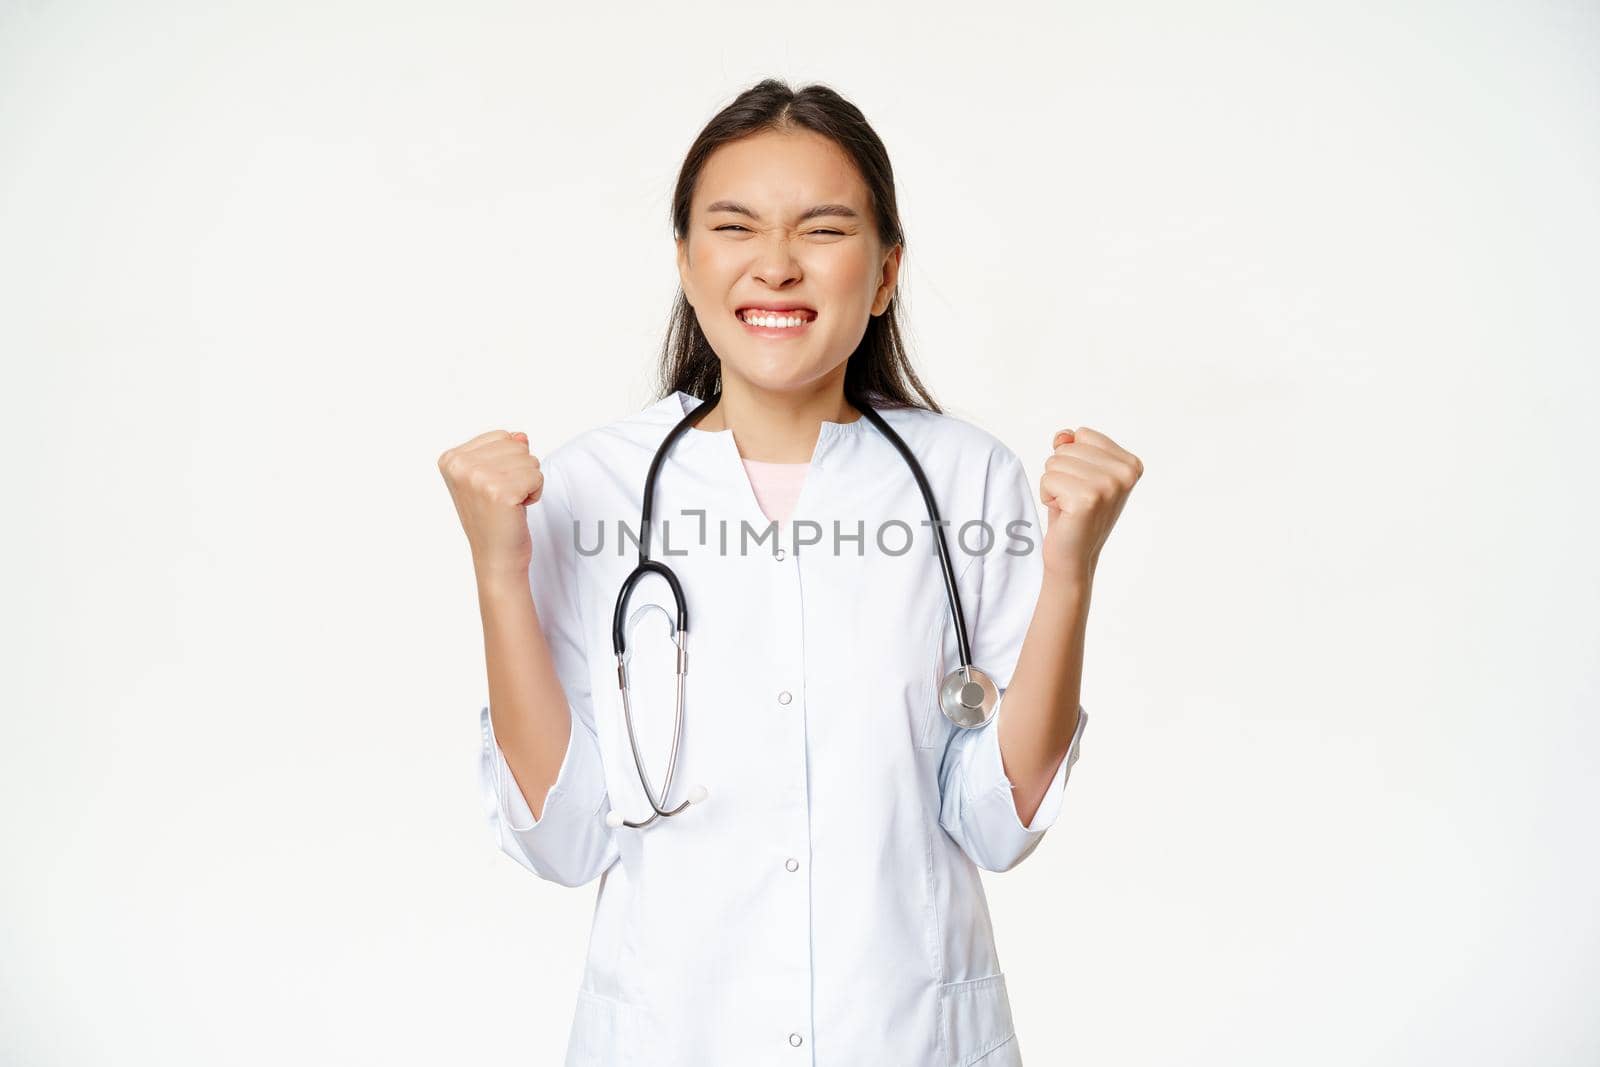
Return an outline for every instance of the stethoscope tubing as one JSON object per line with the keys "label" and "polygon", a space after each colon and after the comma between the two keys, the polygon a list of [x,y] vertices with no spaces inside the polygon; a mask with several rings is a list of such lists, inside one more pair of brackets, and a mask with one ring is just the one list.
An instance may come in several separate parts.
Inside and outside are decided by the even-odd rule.
{"label": "stethoscope tubing", "polygon": [[921,492],[935,533],[940,563],[949,603],[955,623],[960,664],[968,667],[971,663],[970,648],[966,624],[961,604],[956,592],[956,578],[951,561],[943,526],[933,494],[920,464],[904,441],[872,407],[863,403],[856,403],[858,408],[890,441],[900,453],[911,470]]}
{"label": "stethoscope tubing", "polygon": [[[664,564],[649,558],[654,489],[659,472],[675,440],[717,406],[722,394],[720,390],[677,422],[658,447],[646,475],[641,512],[638,564],[622,583],[613,615],[612,636],[627,732],[636,769],[653,813],[640,823],[621,818],[614,810],[607,818],[612,826],[647,827],[660,817],[675,815],[705,797],[704,787],[696,787],[691,796],[671,811],[660,806],[670,791],[682,730],[687,662],[688,610],[682,586],[675,573]],[[657,574],[669,584],[677,613],[672,635],[678,648],[675,722],[669,760],[661,796],[657,797],[649,783],[633,725],[627,676],[626,611],[634,586],[649,574]],[[934,496],[919,462],[899,434],[868,404],[854,399],[854,406],[890,441],[910,468],[924,501],[934,531],[942,575],[956,631],[960,666],[956,669],[970,684],[974,675],[984,677],[971,663],[970,641],[945,534]],[[651,608],[664,611],[656,605],[645,605],[635,617]],[[967,689],[976,693],[978,686],[968,684]]]}

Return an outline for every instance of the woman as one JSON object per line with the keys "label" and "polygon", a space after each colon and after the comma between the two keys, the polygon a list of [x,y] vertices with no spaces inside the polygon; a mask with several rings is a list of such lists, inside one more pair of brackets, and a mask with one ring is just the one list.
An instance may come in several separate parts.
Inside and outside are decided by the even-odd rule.
{"label": "woman", "polygon": [[[1050,513],[1043,531],[1022,462],[987,431],[942,413],[912,371],[900,341],[894,293],[904,247],[886,150],[858,110],[831,90],[764,81],[737,97],[694,141],[672,201],[681,289],[665,352],[659,401],[535,457],[523,432],[490,431],[447,451],[439,461],[474,554],[485,638],[490,703],[482,711],[486,803],[502,849],[538,876],[572,887],[600,878],[587,961],[569,1037],[567,1064],[1019,1064],[1021,1060],[978,868],[1006,871],[1030,854],[1056,817],[1086,719],[1078,699],[1090,587],[1102,547],[1143,466],[1108,437],[1086,428],[1058,433],[1036,491]],[[961,660],[933,527],[913,473],[861,405],[870,404],[921,463],[943,522],[975,666],[988,673],[1000,695],[985,725],[961,726],[941,712],[940,681]],[[653,574],[635,586],[626,615],[652,620],[627,633],[627,710],[611,633],[618,590],[635,566],[643,487],[656,452],[682,422],[658,469],[649,550],[679,578],[689,608],[683,726],[676,735],[677,652],[650,603],[676,618],[670,586]],[[670,817],[653,817],[624,719],[630,715],[655,799],[668,812],[705,789],[705,799]]]}

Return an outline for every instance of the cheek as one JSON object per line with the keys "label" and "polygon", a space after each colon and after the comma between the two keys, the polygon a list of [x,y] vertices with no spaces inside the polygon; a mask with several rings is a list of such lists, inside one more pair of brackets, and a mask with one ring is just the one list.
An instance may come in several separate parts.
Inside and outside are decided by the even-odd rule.
{"label": "cheek", "polygon": [[860,342],[869,324],[876,283],[871,263],[862,255],[842,255],[831,257],[820,257],[807,268],[807,284],[825,303],[829,313],[817,333],[812,350],[822,362],[831,364],[847,358]]}
{"label": "cheek", "polygon": [[685,292],[696,306],[710,312],[726,302],[741,276],[740,266],[713,244],[695,247],[691,261],[684,273],[682,280]]}
{"label": "cheek", "polygon": [[813,275],[827,293],[830,303],[847,307],[859,306],[864,308],[870,304],[876,289],[877,280],[870,263],[859,257],[850,257],[822,265]]}

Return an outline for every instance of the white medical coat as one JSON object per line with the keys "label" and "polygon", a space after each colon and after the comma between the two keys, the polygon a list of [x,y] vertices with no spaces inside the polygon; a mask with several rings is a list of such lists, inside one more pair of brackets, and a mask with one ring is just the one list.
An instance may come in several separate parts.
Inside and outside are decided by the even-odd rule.
{"label": "white medical coat", "polygon": [[[530,586],[574,719],[562,767],[535,822],[481,710],[483,783],[488,817],[503,851],[539,877],[570,887],[600,881],[565,1064],[670,1067],[1020,1065],[1019,1047],[978,868],[1006,872],[1028,856],[1057,817],[1087,719],[1085,714],[1030,826],[1021,825],[1000,757],[997,729],[1008,685],[1042,584],[1042,534],[1034,487],[1016,455],[988,432],[955,417],[919,409],[880,409],[922,463],[945,526],[975,662],[1003,691],[994,719],[977,731],[954,727],[937,706],[938,683],[958,662],[954,629],[923,500],[905,460],[867,419],[823,423],[795,512],[774,531],[759,507],[730,431],[687,430],[673,445],[656,482],[651,555],[677,572],[688,604],[684,731],[666,809],[703,783],[708,799],[642,829],[606,826],[610,808],[637,822],[649,815],[625,729],[610,627],[620,584],[635,565],[643,484],[652,456],[670,428],[702,401],[681,391],[540,455],[545,489],[527,514],[533,541]],[[652,787],[661,791],[670,746],[676,685],[668,624],[654,614],[629,635],[630,704]],[[666,582],[652,575],[637,584],[629,606],[674,604]],[[995,536],[986,552],[982,528],[962,524],[981,517]]]}

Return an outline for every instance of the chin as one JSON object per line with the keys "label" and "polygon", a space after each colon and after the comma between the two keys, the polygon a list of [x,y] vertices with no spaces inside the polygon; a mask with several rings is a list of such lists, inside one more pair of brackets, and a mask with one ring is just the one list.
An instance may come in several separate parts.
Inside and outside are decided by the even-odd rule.
{"label": "chin", "polygon": [[[800,392],[808,390],[828,374],[827,367],[816,366],[808,363],[804,366],[783,365],[777,366],[767,365],[757,368],[735,364],[734,369],[737,374],[755,388],[772,393]],[[724,373],[726,376],[728,363],[724,360]]]}

